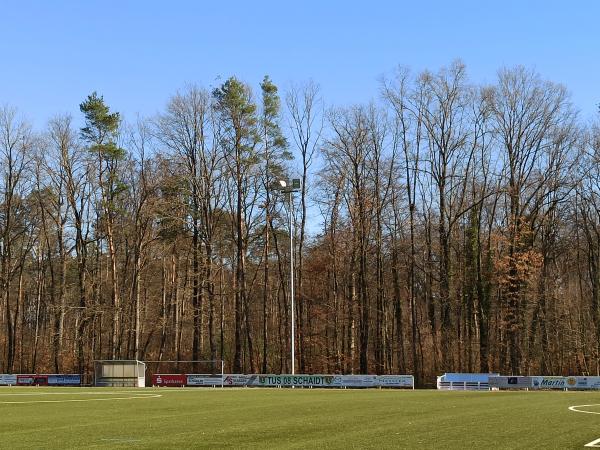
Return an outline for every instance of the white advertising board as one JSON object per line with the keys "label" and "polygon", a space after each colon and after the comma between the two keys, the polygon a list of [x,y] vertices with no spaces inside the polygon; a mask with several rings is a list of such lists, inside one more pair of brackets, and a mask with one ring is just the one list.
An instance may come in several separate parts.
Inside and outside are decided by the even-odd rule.
{"label": "white advertising board", "polygon": [[376,377],[380,387],[403,387],[410,388],[414,387],[414,377],[411,375],[381,375]]}
{"label": "white advertising board", "polygon": [[[570,377],[537,377],[540,389],[582,389],[587,390],[600,389],[600,376],[568,376]],[[561,382],[558,378],[562,378]]]}
{"label": "white advertising board", "polygon": [[223,378],[219,375],[213,375],[215,376],[207,375],[195,375],[187,374],[187,386],[221,386]]}
{"label": "white advertising board", "polygon": [[509,389],[550,389],[561,390],[565,389],[582,390],[600,390],[600,376],[570,376],[566,377],[560,376],[490,376],[489,381],[490,388]]}
{"label": "white advertising board", "polygon": [[[414,379],[412,375],[343,375],[303,374],[269,374],[247,375],[225,374],[223,382],[225,386],[277,387],[381,387],[397,387],[412,388],[414,384]],[[198,381],[195,385],[200,385],[206,381],[198,379]],[[194,375],[188,375],[188,381],[190,376]],[[214,381],[210,384],[215,384]]]}
{"label": "white advertising board", "polygon": [[334,375],[333,378],[332,386],[341,387],[375,387],[379,386],[376,375]]}
{"label": "white advertising board", "polygon": [[565,389],[567,386],[567,378],[560,376],[533,376],[532,379],[532,384],[534,389]]}
{"label": "white advertising board", "polygon": [[226,374],[228,375],[224,375],[224,383],[223,381],[224,386],[230,386],[241,387],[246,386],[250,377],[251,376],[239,374]]}
{"label": "white advertising board", "polygon": [[499,377],[490,377],[490,387],[509,388],[509,389],[520,388],[545,389],[555,390],[572,389],[591,390],[600,389],[600,376],[569,376],[565,377],[561,376],[528,376],[511,377],[501,376]]}
{"label": "white advertising board", "polygon": [[[600,376],[577,376],[575,377],[568,377],[567,382],[567,388],[570,389],[590,389],[588,390],[600,389]],[[575,378],[575,382],[573,386],[571,378]]]}
{"label": "white advertising board", "polygon": [[0,374],[0,385],[16,385],[17,381],[17,377],[16,375],[8,374]]}

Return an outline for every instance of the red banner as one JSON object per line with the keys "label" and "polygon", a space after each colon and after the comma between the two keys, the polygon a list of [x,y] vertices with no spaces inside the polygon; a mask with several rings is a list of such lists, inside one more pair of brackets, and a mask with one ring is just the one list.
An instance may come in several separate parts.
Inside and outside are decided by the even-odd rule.
{"label": "red banner", "polygon": [[155,374],[152,378],[152,386],[165,386],[178,387],[185,386],[187,382],[187,376],[184,374],[167,374],[163,375],[159,374]]}
{"label": "red banner", "polygon": [[17,385],[25,386],[48,385],[48,375],[17,375]]}

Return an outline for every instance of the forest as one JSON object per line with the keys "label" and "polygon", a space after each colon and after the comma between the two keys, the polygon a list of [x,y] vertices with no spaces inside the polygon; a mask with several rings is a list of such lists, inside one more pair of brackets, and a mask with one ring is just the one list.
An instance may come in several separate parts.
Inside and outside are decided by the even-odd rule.
{"label": "forest", "polygon": [[[190,84],[174,92],[158,114],[129,122],[96,91],[81,100],[77,117],[59,113],[35,130],[15,104],[0,107],[0,373],[91,373],[94,359],[179,360],[224,360],[227,373],[288,373],[290,369],[291,316],[295,318],[296,373],[414,374],[417,386],[433,383],[435,375],[450,371],[553,375],[600,374],[600,120],[582,119],[566,88],[525,67],[500,68],[492,84],[473,83],[463,62],[455,61],[444,68],[416,73],[402,66],[379,80],[371,103],[329,106],[317,82],[307,80],[281,91],[268,76],[254,88],[234,76],[212,89]],[[301,179],[300,187],[293,195],[280,191],[279,180]],[[290,276],[295,282],[295,309],[290,308]]]}

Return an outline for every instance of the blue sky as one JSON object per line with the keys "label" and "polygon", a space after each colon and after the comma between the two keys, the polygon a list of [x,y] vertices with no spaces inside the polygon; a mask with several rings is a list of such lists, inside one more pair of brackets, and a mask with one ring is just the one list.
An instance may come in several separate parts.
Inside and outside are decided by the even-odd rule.
{"label": "blue sky", "polygon": [[42,127],[53,114],[68,112],[78,116],[78,105],[93,89],[103,94],[110,106],[132,120],[136,113],[151,115],[162,109],[170,95],[189,81],[211,88],[233,74],[257,87],[266,73],[282,88],[312,78],[321,85],[323,97],[327,104],[350,104],[368,101],[378,96],[378,78],[400,64],[419,70],[426,68],[434,70],[458,57],[465,62],[472,80],[476,82],[493,82],[498,67],[520,64],[536,69],[545,78],[565,84],[572,93],[574,102],[586,118],[594,116],[600,101],[600,3],[592,0],[567,2],[549,1],[376,1],[362,2],[340,1],[243,1],[217,2],[185,1],[24,1],[3,1],[0,10],[0,103],[14,105],[38,127]]}

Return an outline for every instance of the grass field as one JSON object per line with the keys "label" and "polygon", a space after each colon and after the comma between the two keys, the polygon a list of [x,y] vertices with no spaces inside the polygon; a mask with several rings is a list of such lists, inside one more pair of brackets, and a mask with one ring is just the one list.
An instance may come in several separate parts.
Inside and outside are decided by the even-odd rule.
{"label": "grass field", "polygon": [[[0,448],[335,448],[580,448],[600,437],[600,392],[454,392],[389,390],[245,389],[189,389],[171,388],[149,389],[63,388],[6,388],[0,388]],[[581,408],[599,414],[589,414],[568,410],[569,406],[599,404]]]}

